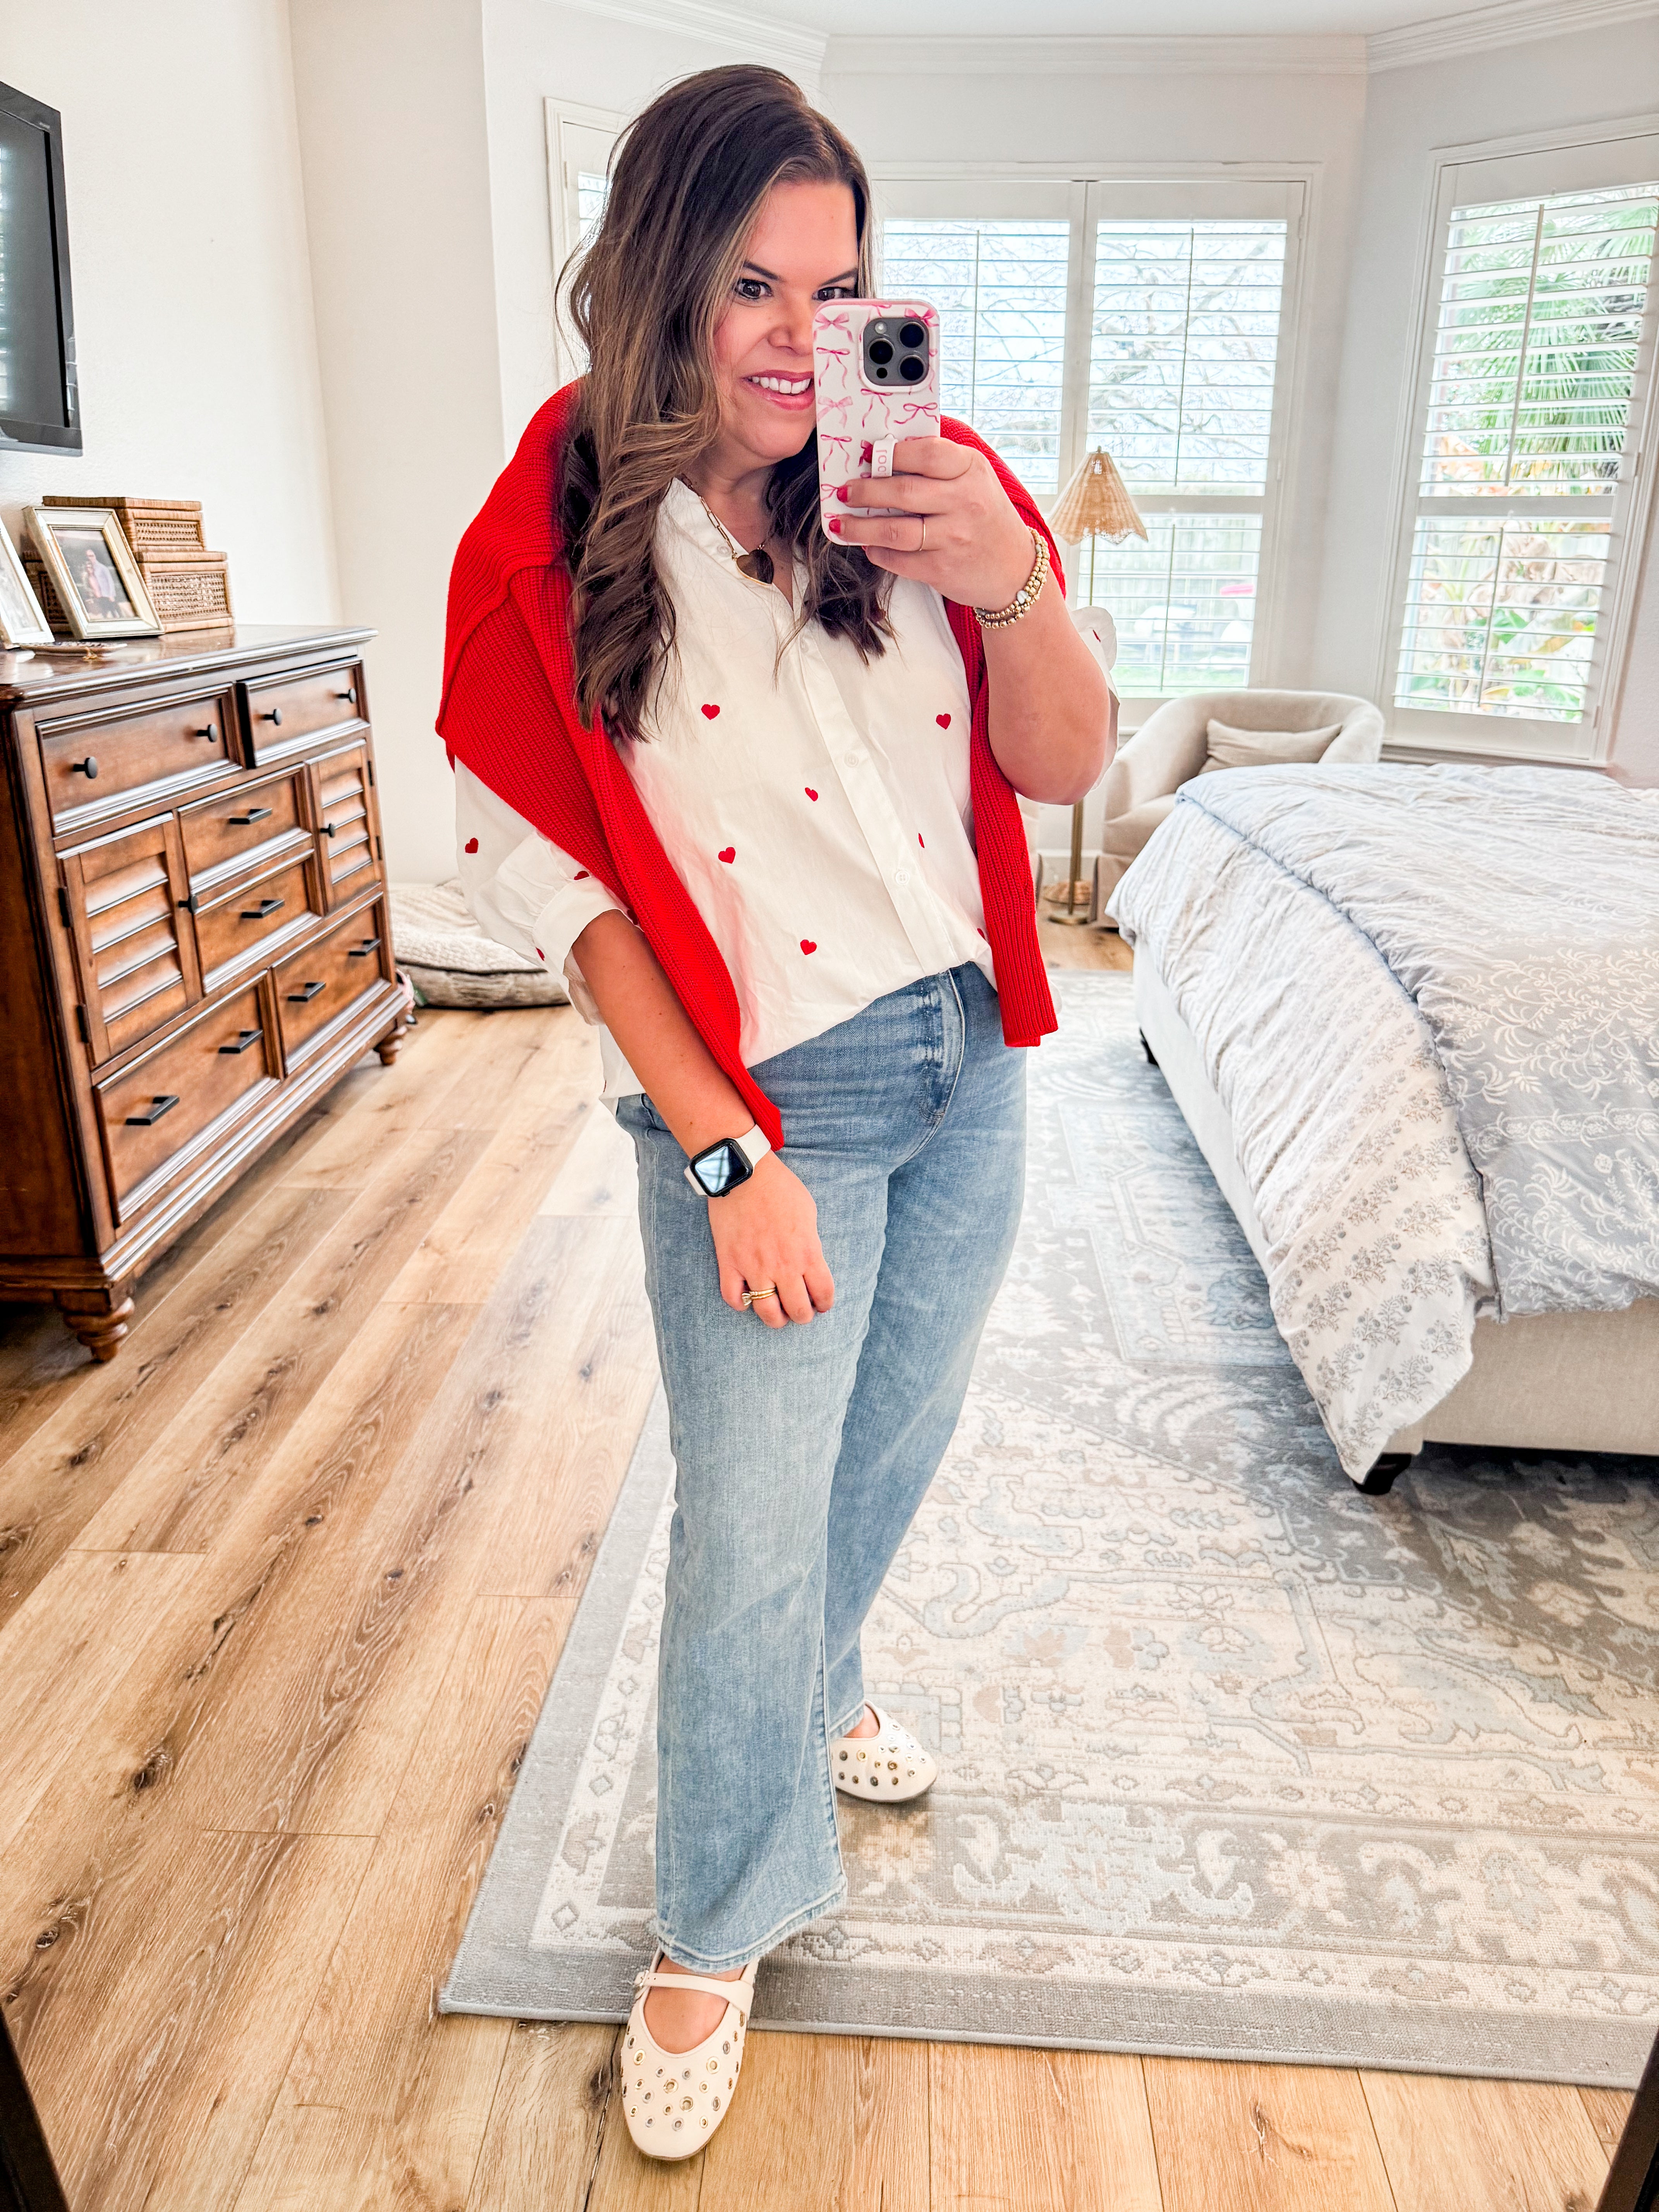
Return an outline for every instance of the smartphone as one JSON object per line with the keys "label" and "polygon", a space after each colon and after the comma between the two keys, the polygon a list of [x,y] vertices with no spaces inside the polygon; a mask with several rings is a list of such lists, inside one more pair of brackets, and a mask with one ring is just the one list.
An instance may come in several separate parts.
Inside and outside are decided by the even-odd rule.
{"label": "smartphone", "polygon": [[[846,513],[838,494],[844,484],[893,473],[892,447],[897,440],[939,435],[939,355],[938,313],[929,303],[914,300],[834,300],[818,304],[812,322],[821,522],[826,526],[830,515]],[[875,506],[874,514],[896,514],[904,510]]]}

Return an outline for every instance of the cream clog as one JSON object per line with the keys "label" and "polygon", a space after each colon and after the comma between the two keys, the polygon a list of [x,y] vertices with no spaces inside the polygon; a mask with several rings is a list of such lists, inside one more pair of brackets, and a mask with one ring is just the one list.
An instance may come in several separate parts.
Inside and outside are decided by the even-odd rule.
{"label": "cream clog", "polygon": [[[738,1979],[728,1981],[648,1970],[636,1976],[635,2000],[625,2033],[621,2067],[627,2124],[633,2142],[647,2156],[670,2161],[691,2157],[708,2142],[726,2115],[739,2072],[758,1960],[750,1962]],[[726,2000],[727,2010],[714,2033],[690,2051],[665,2053],[653,2040],[645,2022],[646,1996],[655,1987],[696,1990]]]}
{"label": "cream clog", "polygon": [[878,1735],[869,1737],[844,1736],[833,1741],[830,1747],[832,1777],[838,1790],[849,1796],[872,1802],[901,1802],[917,1798],[933,1785],[939,1772],[937,1762],[903,1725],[878,1706],[870,1705],[878,1722]]}

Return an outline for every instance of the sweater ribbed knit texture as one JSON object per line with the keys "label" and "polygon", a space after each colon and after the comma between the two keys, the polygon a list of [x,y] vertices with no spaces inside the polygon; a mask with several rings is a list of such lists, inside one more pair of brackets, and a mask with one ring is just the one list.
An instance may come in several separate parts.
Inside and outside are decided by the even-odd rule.
{"label": "sweater ribbed knit texture", "polygon": [[[443,694],[436,726],[448,749],[506,803],[599,880],[631,913],[706,1045],[775,1147],[785,1142],[780,1114],[742,1064],[740,1010],[730,973],[690,894],[668,860],[620,756],[600,728],[580,720],[569,622],[571,588],[557,524],[559,459],[580,396],[574,383],[556,394],[535,416],[458,550],[450,582]],[[947,619],[963,656],[972,706],[970,786],[981,895],[1006,1043],[1031,1046],[1058,1026],[1038,942],[1023,822],[1013,791],[990,750],[984,652],[972,611],[946,601]],[[1048,535],[1044,521],[1018,480],[964,424],[944,417],[942,434],[984,453],[1024,522]],[[1056,587],[1064,588],[1052,539]]]}

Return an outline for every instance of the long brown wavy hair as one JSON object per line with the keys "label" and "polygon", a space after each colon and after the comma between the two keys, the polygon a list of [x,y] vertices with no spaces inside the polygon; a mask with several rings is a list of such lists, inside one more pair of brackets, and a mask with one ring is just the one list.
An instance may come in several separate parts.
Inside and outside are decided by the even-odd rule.
{"label": "long brown wavy hair", "polygon": [[[579,702],[585,718],[600,714],[611,735],[639,738],[658,676],[674,644],[674,608],[657,574],[652,550],[659,501],[717,439],[721,416],[712,361],[712,335],[742,264],[744,246],[767,195],[779,183],[846,183],[854,197],[860,295],[870,294],[870,188],[861,161],[845,137],[781,72],[747,64],[700,71],[663,93],[629,125],[613,162],[606,204],[595,234],[568,267],[571,316],[590,357],[562,462],[559,518],[574,587],[573,625]],[[773,537],[806,562],[805,617],[852,641],[867,658],[884,650],[887,576],[854,548],[832,544],[817,525],[817,434],[796,455],[775,465],[766,492]]]}

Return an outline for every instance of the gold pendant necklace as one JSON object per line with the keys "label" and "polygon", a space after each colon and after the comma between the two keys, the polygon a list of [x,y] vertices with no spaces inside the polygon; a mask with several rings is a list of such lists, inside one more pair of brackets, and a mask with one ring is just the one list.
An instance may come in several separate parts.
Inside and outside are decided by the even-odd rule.
{"label": "gold pendant necklace", "polygon": [[774,582],[775,571],[772,557],[763,545],[747,551],[741,550],[733,534],[713,511],[701,493],[696,493],[699,500],[709,519],[730,546],[734,564],[745,577],[763,586],[769,586]]}

